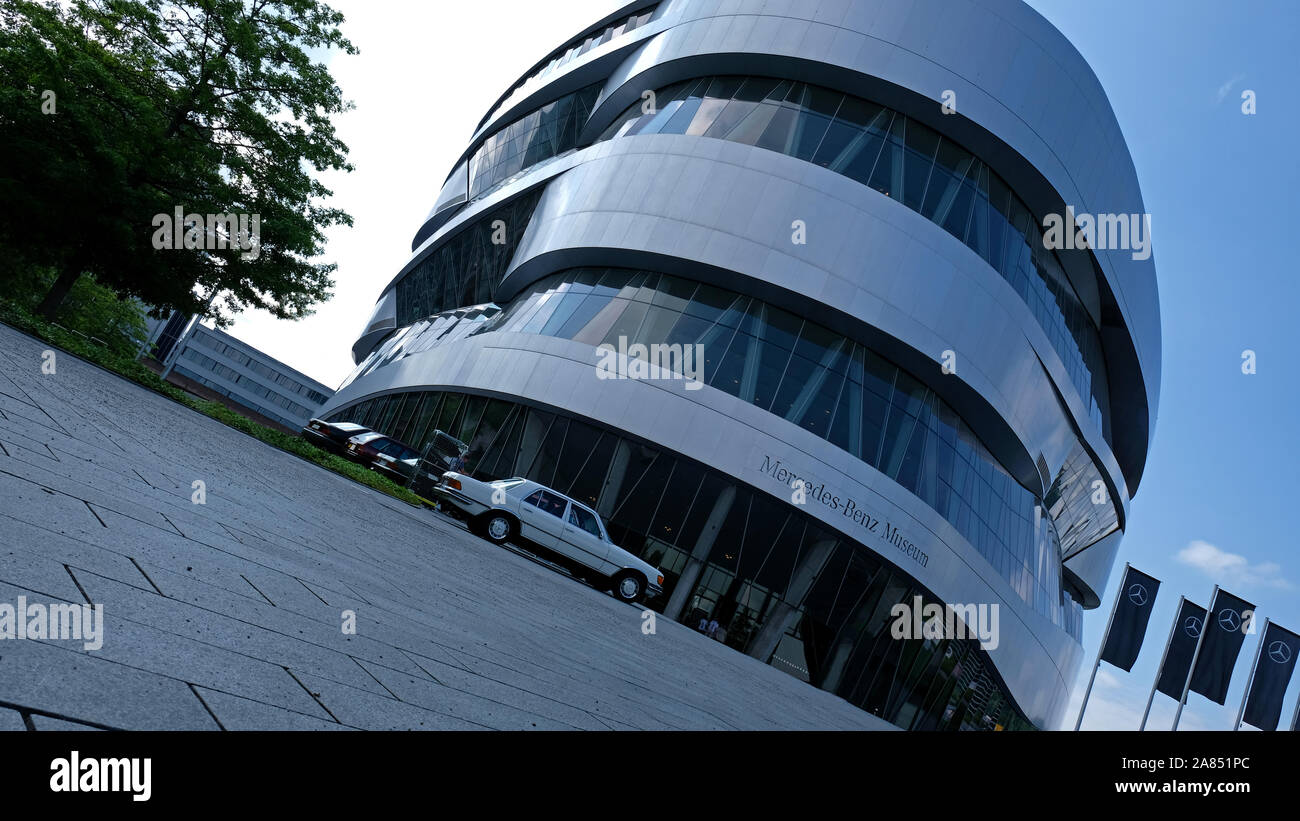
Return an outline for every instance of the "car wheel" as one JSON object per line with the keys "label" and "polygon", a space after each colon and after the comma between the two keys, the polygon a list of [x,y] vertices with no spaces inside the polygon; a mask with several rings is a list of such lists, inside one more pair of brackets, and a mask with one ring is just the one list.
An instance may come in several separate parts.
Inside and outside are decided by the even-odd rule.
{"label": "car wheel", "polygon": [[501,545],[512,540],[515,535],[515,524],[512,518],[507,514],[496,511],[490,511],[479,518],[479,527],[483,536],[495,544]]}
{"label": "car wheel", "polygon": [[613,591],[615,598],[628,603],[635,603],[641,596],[645,588],[645,581],[638,573],[628,572],[616,576],[613,580]]}

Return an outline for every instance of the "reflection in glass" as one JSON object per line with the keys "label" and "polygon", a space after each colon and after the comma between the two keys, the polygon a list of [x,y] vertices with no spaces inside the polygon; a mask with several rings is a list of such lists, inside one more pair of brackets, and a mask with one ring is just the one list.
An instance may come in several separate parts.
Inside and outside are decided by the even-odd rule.
{"label": "reflection in glass", "polygon": [[656,92],[657,111],[644,113],[640,101],[627,109],[604,133],[600,139],[659,133],[713,137],[769,149],[807,160],[863,183],[929,218],[979,254],[1017,291],[1059,353],[1094,422],[1110,442],[1109,394],[1099,332],[1073,289],[1055,253],[1044,249],[1041,231],[1024,204],[990,168],[964,148],[919,122],[874,103],[818,86],[763,78],[717,77],[680,82]]}
{"label": "reflection in glass", "polygon": [[[494,305],[437,315],[408,328],[380,346],[354,372],[349,381],[431,345],[488,332],[527,332],[577,339],[591,345],[652,344],[669,340],[704,345],[704,382],[773,413],[846,450],[906,488],[950,522],[1030,606],[1054,622],[1071,630],[1072,611],[1061,607],[1059,528],[1071,534],[1070,547],[1090,544],[1114,527],[1114,512],[1094,511],[1077,502],[1086,483],[1072,481],[1067,503],[1048,507],[1011,477],[952,408],[918,380],[863,345],[766,302],[666,274],[616,269],[568,269],[532,284],[502,311]],[[1083,454],[1071,462],[1070,475],[1096,466]],[[541,432],[526,436],[523,451],[532,461]]]}
{"label": "reflection in glass", "polygon": [[[838,535],[792,505],[780,504],[712,469],[581,419],[564,417],[502,400],[449,392],[380,395],[331,414],[331,420],[372,425],[399,409],[433,406],[478,409],[459,415],[462,440],[475,443],[466,470],[483,481],[522,475],[574,496],[603,516],[610,540],[665,571],[665,592],[648,603],[652,609],[693,627],[702,619],[719,621],[717,640],[814,685],[830,691],[902,728],[926,730],[1032,729],[984,652],[973,639],[892,639],[889,629],[892,605],[940,601],[886,559]],[[1060,607],[1078,608],[1064,595]]]}
{"label": "reflection in glass", "polygon": [[[542,191],[538,188],[517,197],[464,227],[425,256],[396,284],[396,313],[398,326],[405,326],[441,311],[483,304],[491,301],[497,284],[503,276],[527,227]],[[503,230],[505,242],[493,241],[495,233],[500,240]]]}

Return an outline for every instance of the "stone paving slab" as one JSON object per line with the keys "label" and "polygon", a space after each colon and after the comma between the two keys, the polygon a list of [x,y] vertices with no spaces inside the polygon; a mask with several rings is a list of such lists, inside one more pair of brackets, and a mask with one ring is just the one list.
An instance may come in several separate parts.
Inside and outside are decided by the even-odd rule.
{"label": "stone paving slab", "polygon": [[465,720],[439,711],[401,701],[390,695],[377,695],[366,690],[360,690],[303,673],[298,673],[300,679],[341,724],[359,729],[378,730],[456,730],[460,731],[493,729],[492,726]]}
{"label": "stone paving slab", "polygon": [[0,701],[10,705],[39,710],[89,723],[120,729],[178,730],[217,729],[216,725],[185,682],[109,661],[94,655],[35,640],[8,641],[0,662],[6,671],[0,685]]}
{"label": "stone paving slab", "polygon": [[195,690],[225,730],[232,731],[270,730],[275,731],[353,730],[356,729],[330,720],[322,720],[316,717],[276,708],[243,697],[199,687]]}
{"label": "stone paving slab", "polygon": [[[241,618],[144,591],[129,589],[101,577],[83,574],[78,577],[93,601],[115,601],[117,611],[127,620],[151,619],[159,628],[180,639],[217,647],[234,647],[242,654],[277,665],[312,670],[323,676],[357,687],[382,692],[382,688],[348,654],[356,637],[342,635],[338,630],[328,634],[326,641],[334,640],[334,646],[318,644],[304,637],[304,630],[280,629],[259,620],[246,620],[249,612],[240,612]],[[390,649],[388,655],[398,659],[398,652]],[[295,624],[316,626],[301,620]],[[316,714],[317,710],[309,709],[302,712]]]}
{"label": "stone paving slab", "polygon": [[71,731],[102,731],[102,728],[95,727],[81,723],[54,718],[42,715],[34,714],[32,719],[35,730],[40,731],[64,732]]}
{"label": "stone paving slab", "polygon": [[[23,556],[22,561],[53,561],[50,555],[55,555],[64,564],[139,587],[149,585],[139,568],[123,555],[96,545],[88,541],[16,520],[11,517],[4,517],[5,534],[4,545],[0,552]],[[0,578],[6,578],[6,574],[0,570]]]}
{"label": "stone paving slab", "polygon": [[27,729],[20,713],[15,710],[4,708],[0,708],[0,732],[9,731],[23,731]]}
{"label": "stone paving slab", "polygon": [[[438,513],[409,506],[279,450],[60,351],[55,375],[40,372],[44,344],[0,324],[0,602],[93,603],[104,608],[104,642],[96,651],[60,637],[0,641],[0,730],[25,730],[24,712],[37,730],[84,728],[249,730],[392,729],[886,729],[890,726],[840,700],[678,624],[659,618],[654,635],[642,634],[642,613],[515,550],[494,547]],[[193,502],[193,482],[204,482],[204,504]]]}

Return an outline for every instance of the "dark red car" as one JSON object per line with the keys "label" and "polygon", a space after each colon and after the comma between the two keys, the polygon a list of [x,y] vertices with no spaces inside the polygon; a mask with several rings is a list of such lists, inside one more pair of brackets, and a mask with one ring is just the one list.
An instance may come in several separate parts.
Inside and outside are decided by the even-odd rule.
{"label": "dark red car", "polygon": [[388,436],[372,431],[368,431],[349,438],[343,455],[350,460],[366,466],[402,484],[408,483],[414,475],[419,463],[420,455],[416,450]]}
{"label": "dark red car", "polygon": [[358,424],[347,422],[327,422],[323,420],[313,418],[305,425],[300,433],[301,437],[324,450],[340,455],[344,455],[348,441],[351,437],[364,433],[370,432],[370,429]]}

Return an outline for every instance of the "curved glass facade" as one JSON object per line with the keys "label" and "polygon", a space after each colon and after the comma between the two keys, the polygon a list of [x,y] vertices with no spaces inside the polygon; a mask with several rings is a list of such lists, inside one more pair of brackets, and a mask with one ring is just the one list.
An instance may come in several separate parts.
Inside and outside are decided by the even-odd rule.
{"label": "curved glass facade", "polygon": [[544,278],[517,296],[502,313],[491,316],[478,307],[468,316],[443,315],[412,325],[377,348],[345,382],[447,340],[490,331],[541,334],[597,345],[667,344],[702,345],[704,363],[703,381],[802,427],[858,457],[912,492],[945,518],[980,552],[1028,605],[1078,638],[1081,628],[1081,609],[1061,588],[1060,546],[1052,518],[1037,498],[1009,475],[954,410],[918,380],[861,344],[759,299],[669,275],[624,269],[574,269]]}
{"label": "curved glass facade", "polygon": [[1099,429],[1110,440],[1108,385],[1099,332],[1085,310],[1053,251],[1045,250],[1041,230],[1023,201],[983,162],[961,146],[912,118],[861,98],[806,83],[756,77],[711,77],[680,82],[656,92],[655,109],[647,113],[640,98],[607,129],[600,139],[659,133],[714,137],[776,151],[814,163],[861,182],[907,206],[942,227],[981,256],[1017,291],[1049,338]]}
{"label": "curved glass facade", "polygon": [[[421,447],[438,428],[470,443],[469,468],[481,479],[523,474],[599,509],[618,543],[665,569],[669,589],[653,606],[681,624],[716,618],[729,645],[909,729],[1057,727],[1082,657],[1082,607],[1102,601],[1129,500],[1141,477],[1159,385],[1159,311],[1153,265],[1121,255],[1104,272],[1093,252],[1045,248],[1043,214],[1085,194],[1143,212],[1141,192],[1117,121],[1085,61],[1030,9],[982,0],[978,23],[999,36],[939,44],[943,20],[923,15],[885,32],[873,17],[906,18],[911,0],[837,0],[808,4],[759,0],[637,0],[587,25],[514,81],[479,123],[415,234],[411,257],[382,295],[352,351],[357,367],[320,415],[357,421]],[[1005,641],[989,653],[972,643],[896,639],[888,633],[890,608],[917,593],[932,603],[999,605]],[[791,258],[789,233],[761,208],[744,219],[734,205],[771,199],[776,176],[800,181],[798,211],[843,238],[879,216],[912,234],[882,233],[877,254],[834,248]],[[1034,68],[1036,85],[1087,104],[1047,112],[1018,86],[990,90],[992,105],[947,118],[925,105],[944,86],[976,81],[1004,68],[1007,48],[1049,55]],[[981,378],[959,386],[931,368],[927,328],[945,328]],[[915,240],[944,250],[969,276],[952,277],[898,246]],[[871,288],[870,316],[848,317],[845,281]],[[823,286],[781,291],[812,260],[833,278]],[[1002,307],[971,313],[984,288],[997,293]],[[813,477],[811,507],[788,482]],[[885,52],[928,56],[920,61],[871,59]]]}
{"label": "curved glass facade", "polygon": [[1118,529],[1118,512],[1096,464],[1080,443],[1076,440],[1073,450],[1062,466],[1044,498],[1044,503],[1058,525],[1062,558],[1067,559]]}
{"label": "curved glass facade", "polygon": [[494,105],[479,123],[479,129],[500,108],[511,101],[518,90],[532,81],[548,75],[594,49],[646,25],[660,14],[661,9],[652,6],[613,23],[553,53],[554,55],[542,68],[520,79],[503,96],[500,102]]}
{"label": "curved glass facade", "polygon": [[483,327],[482,323],[501,312],[495,304],[487,303],[440,313],[421,321],[406,326],[394,333],[367,355],[344,380],[337,390],[342,390],[359,377],[411,355],[424,351],[441,344],[465,337]]}
{"label": "curved glass facade", "polygon": [[648,606],[691,625],[703,618],[717,619],[726,644],[831,692],[901,727],[920,730],[1033,729],[1014,704],[987,655],[973,639],[896,639],[890,635],[891,607],[919,596],[927,603],[941,601],[880,556],[827,528],[791,504],[774,504],[771,496],[700,464],[587,420],[498,399],[451,391],[409,391],[370,398],[331,414],[330,420],[358,422],[412,444],[427,442],[440,429],[470,445],[466,470],[484,480],[522,475],[554,488],[600,511],[613,541],[665,571],[665,591]]}
{"label": "curved glass facade", "polygon": [[396,323],[399,328],[439,312],[491,301],[497,283],[505,273],[523,236],[543,189],[539,188],[522,195],[481,217],[455,234],[425,256],[396,283]]}
{"label": "curved glass facade", "polygon": [[468,199],[474,200],[533,165],[577,147],[578,134],[587,121],[603,85],[598,83],[558,99],[526,115],[497,131],[487,138],[469,160],[468,185]]}

